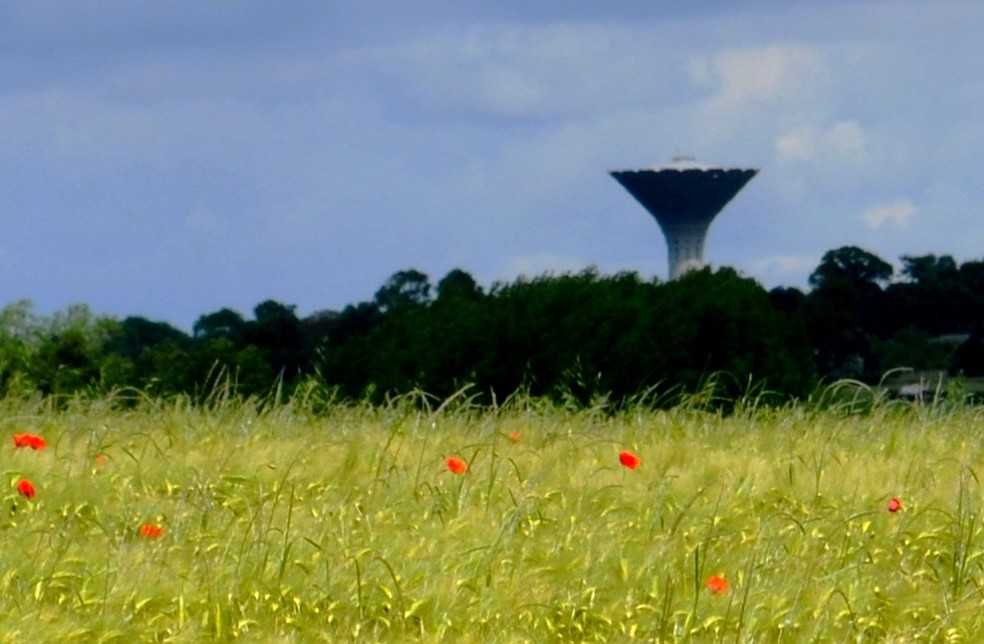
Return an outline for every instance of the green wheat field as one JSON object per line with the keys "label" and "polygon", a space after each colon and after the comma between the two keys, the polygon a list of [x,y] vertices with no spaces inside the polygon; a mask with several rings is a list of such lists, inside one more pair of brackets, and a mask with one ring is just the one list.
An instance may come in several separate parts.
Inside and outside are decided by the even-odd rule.
{"label": "green wheat field", "polygon": [[[973,641],[984,629],[984,538],[981,472],[984,462],[984,409],[960,404],[887,402],[801,403],[776,409],[745,402],[725,413],[695,402],[660,411],[645,405],[575,410],[520,397],[492,409],[475,409],[462,397],[442,403],[410,395],[383,406],[292,401],[276,404],[215,399],[203,405],[143,400],[128,408],[111,399],[53,404],[38,400],[1,400],[3,490],[0,511],[0,642],[305,642],[380,641],[513,642],[576,641]],[[46,447],[15,446],[14,434],[41,436]],[[639,457],[635,469],[619,462],[622,451]],[[452,456],[466,463],[463,474],[448,468]]]}

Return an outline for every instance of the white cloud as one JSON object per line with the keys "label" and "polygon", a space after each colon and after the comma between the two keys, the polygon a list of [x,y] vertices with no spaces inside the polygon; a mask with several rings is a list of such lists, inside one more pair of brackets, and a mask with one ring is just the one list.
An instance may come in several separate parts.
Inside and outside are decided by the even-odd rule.
{"label": "white cloud", "polygon": [[907,199],[903,199],[893,203],[875,206],[869,208],[862,213],[861,217],[868,227],[872,229],[876,229],[887,223],[892,223],[901,228],[907,228],[909,221],[916,215],[916,207]]}
{"label": "white cloud", "polygon": [[740,50],[730,50],[719,53],[710,61],[703,59],[692,60],[689,65],[691,80],[699,86],[717,86],[719,100],[734,106],[747,103],[790,103],[811,96],[820,85],[825,85],[828,75],[827,62],[822,52],[818,49],[800,45],[774,45],[766,47]]}
{"label": "white cloud", "polygon": [[840,121],[823,130],[812,127],[798,127],[778,136],[773,147],[780,162],[817,162],[825,164],[850,165],[860,165],[868,161],[870,157],[867,147],[867,138],[861,126],[855,121]]}
{"label": "white cloud", "polygon": [[[687,70],[692,87],[709,89],[711,93],[702,101],[691,106],[688,121],[700,123],[696,143],[712,149],[719,149],[740,140],[747,156],[754,145],[771,146],[777,131],[791,123],[814,122],[826,114],[830,95],[830,61],[824,48],[797,44],[774,44],[769,46],[739,49],[730,49],[706,56],[691,59]],[[809,143],[789,140],[786,145]],[[809,148],[799,151],[800,155],[808,153]]]}
{"label": "white cloud", "polygon": [[813,129],[800,127],[778,136],[774,146],[776,154],[780,161],[793,162],[803,162],[812,160],[816,153],[816,134]]}

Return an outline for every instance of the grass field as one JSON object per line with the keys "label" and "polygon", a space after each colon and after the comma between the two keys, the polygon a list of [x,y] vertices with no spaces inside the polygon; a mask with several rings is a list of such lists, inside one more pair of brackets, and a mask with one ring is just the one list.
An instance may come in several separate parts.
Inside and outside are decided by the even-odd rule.
{"label": "grass field", "polygon": [[[973,641],[984,629],[984,544],[980,472],[984,451],[984,410],[974,407],[885,403],[858,411],[810,405],[739,409],[726,416],[687,404],[665,412],[646,409],[568,411],[534,401],[515,401],[495,410],[475,410],[456,403],[434,411],[406,399],[384,407],[337,405],[314,415],[298,402],[268,407],[220,400],[206,407],[149,401],[121,412],[109,400],[74,404],[55,412],[39,401],[0,401],[5,445],[0,452],[4,482],[0,527],[0,641],[213,641],[288,642],[406,640],[443,641]],[[12,435],[40,435],[46,448],[15,447]],[[464,460],[468,471],[457,474],[448,469],[450,456]],[[640,458],[634,470],[619,462],[623,450]],[[34,497],[24,497],[23,479],[33,485]]]}

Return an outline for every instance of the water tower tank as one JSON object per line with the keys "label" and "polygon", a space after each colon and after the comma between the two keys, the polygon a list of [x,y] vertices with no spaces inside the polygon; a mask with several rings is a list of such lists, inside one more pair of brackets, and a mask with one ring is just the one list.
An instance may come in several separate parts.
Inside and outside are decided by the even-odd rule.
{"label": "water tower tank", "polygon": [[697,164],[690,157],[676,157],[672,166],[638,170],[618,170],[610,173],[637,201],[651,213],[661,227],[667,242],[669,261],[669,279],[675,279],[688,270],[702,266],[704,243],[710,223],[725,206],[757,173],[757,169],[705,167]]}

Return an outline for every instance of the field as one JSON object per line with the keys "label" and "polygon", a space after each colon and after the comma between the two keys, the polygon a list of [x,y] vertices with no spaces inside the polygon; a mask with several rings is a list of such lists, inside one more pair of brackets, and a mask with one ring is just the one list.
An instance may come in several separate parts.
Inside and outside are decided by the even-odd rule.
{"label": "field", "polygon": [[[387,641],[972,641],[984,628],[984,544],[980,468],[984,454],[984,409],[957,405],[884,403],[858,408],[803,404],[776,409],[748,405],[725,415],[692,404],[661,411],[640,407],[570,411],[532,400],[516,400],[490,411],[453,403],[436,410],[410,397],[386,406],[334,405],[315,413],[299,402],[271,406],[219,400],[204,406],[146,401],[124,412],[113,401],[75,402],[57,411],[42,401],[0,401],[5,445],[0,453],[4,482],[0,527],[0,642],[246,641],[250,642]],[[14,434],[40,436],[47,446],[38,445],[15,447]]]}

